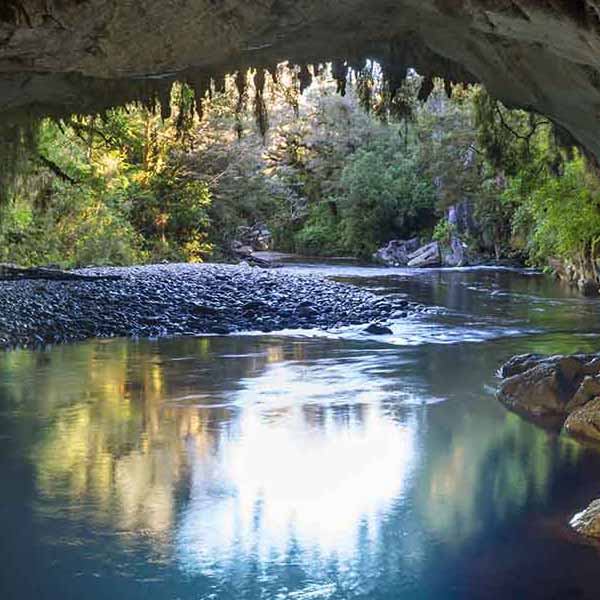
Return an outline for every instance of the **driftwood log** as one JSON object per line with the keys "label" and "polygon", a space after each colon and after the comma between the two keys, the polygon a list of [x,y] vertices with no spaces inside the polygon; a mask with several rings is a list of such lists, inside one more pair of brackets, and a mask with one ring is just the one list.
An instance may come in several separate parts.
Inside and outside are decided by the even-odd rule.
{"label": "driftwood log", "polygon": [[415,267],[419,268],[440,266],[441,262],[441,257],[440,248],[438,242],[435,241],[420,248],[414,252],[408,255],[408,267]]}
{"label": "driftwood log", "polygon": [[271,268],[275,266],[273,262],[255,256],[251,253],[247,253],[233,250],[232,253],[235,259],[246,262],[251,265],[256,266],[263,268]]}
{"label": "driftwood log", "polygon": [[27,280],[31,279],[65,281],[76,280],[83,281],[112,280],[121,279],[120,275],[89,275],[70,272],[55,268],[45,267],[34,267],[28,268],[6,263],[0,263],[0,281]]}

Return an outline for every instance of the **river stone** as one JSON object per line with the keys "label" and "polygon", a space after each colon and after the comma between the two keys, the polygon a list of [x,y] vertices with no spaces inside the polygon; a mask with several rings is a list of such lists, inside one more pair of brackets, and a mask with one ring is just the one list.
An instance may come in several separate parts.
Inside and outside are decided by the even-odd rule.
{"label": "river stone", "polygon": [[600,376],[593,377],[589,375],[586,375],[575,394],[568,403],[566,408],[568,412],[572,412],[577,409],[585,405],[593,399],[600,396]]}
{"label": "river stone", "polygon": [[600,397],[597,397],[574,411],[570,414],[565,423],[565,428],[568,433],[574,437],[582,438],[593,441],[600,441]]}
{"label": "river stone", "polygon": [[518,411],[523,411],[535,416],[552,415],[568,415],[567,405],[576,392],[583,378],[584,366],[580,361],[573,357],[551,358],[529,369],[516,374],[504,381],[501,386],[498,397],[505,405]]}
{"label": "river stone", "polygon": [[364,332],[374,335],[386,335],[393,334],[393,331],[389,327],[374,323],[365,328]]}
{"label": "river stone", "polygon": [[583,511],[574,515],[570,522],[571,527],[581,534],[589,537],[600,538],[600,499],[595,500]]}
{"label": "river stone", "polygon": [[439,243],[435,241],[421,247],[414,252],[408,255],[408,264],[407,266],[415,268],[436,267],[441,265],[441,252]]}
{"label": "river stone", "polygon": [[543,357],[538,354],[525,354],[514,356],[501,367],[500,372],[501,377],[506,378],[522,373],[538,365]]}
{"label": "river stone", "polygon": [[392,240],[385,246],[379,249],[373,256],[374,262],[380,262],[389,266],[404,266],[408,264],[409,259],[408,257],[411,252],[413,252],[419,248],[419,242],[417,238],[414,238],[409,240]]}

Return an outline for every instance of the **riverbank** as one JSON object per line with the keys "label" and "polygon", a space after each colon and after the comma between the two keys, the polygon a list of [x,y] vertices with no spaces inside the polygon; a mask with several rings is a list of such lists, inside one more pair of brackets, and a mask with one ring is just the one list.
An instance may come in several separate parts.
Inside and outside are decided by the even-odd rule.
{"label": "riverbank", "polygon": [[[95,268],[76,271],[85,274],[120,276],[117,280],[104,279],[93,281],[55,281],[31,280],[0,282],[0,349],[27,347],[82,340],[94,337],[156,337],[180,335],[223,334],[254,330],[265,332],[293,328],[314,328],[329,329],[342,326],[379,323],[392,316],[400,318],[420,309],[417,305],[402,299],[383,298],[354,286],[334,282],[321,277],[298,275],[243,266],[207,264],[172,264],[123,268]],[[372,333],[385,332],[374,327]]]}

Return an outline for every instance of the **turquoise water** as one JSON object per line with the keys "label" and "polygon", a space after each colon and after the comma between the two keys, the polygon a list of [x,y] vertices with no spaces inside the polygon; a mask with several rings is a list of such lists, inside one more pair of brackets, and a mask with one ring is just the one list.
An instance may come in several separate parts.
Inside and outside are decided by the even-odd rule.
{"label": "turquoise water", "polygon": [[[529,351],[562,352],[599,350],[597,302],[580,298],[535,274],[506,271],[435,271],[419,273],[336,266],[327,269],[328,274],[385,293],[404,295],[437,308],[426,315],[393,323],[391,336],[371,337],[351,328],[325,335],[315,332],[143,341],[94,341],[36,352],[18,351],[0,355],[0,556],[0,599],[264,599],[579,598],[600,598],[600,556],[596,547],[574,537],[566,525],[570,516],[600,494],[600,452],[537,427],[508,412],[494,400],[495,370],[511,354]],[[289,270],[322,271],[320,266],[293,266]]]}

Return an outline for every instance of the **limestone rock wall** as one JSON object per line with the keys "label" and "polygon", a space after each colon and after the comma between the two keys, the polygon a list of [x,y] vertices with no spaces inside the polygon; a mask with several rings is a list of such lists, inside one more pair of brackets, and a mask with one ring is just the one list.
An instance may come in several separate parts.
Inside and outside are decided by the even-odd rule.
{"label": "limestone rock wall", "polygon": [[175,77],[201,82],[245,66],[268,66],[287,59],[300,64],[338,59],[357,65],[366,57],[380,60],[391,77],[402,78],[408,66],[415,66],[423,75],[438,75],[454,81],[479,81],[509,106],[535,110],[551,118],[597,158],[600,153],[600,0],[363,0],[85,0],[6,0],[0,3],[0,120],[15,119],[22,114],[96,111],[160,89]]}

